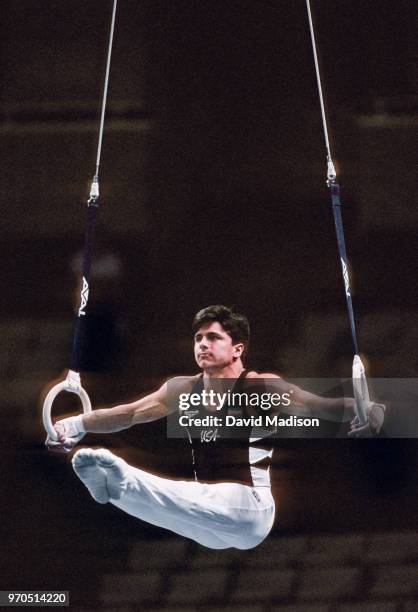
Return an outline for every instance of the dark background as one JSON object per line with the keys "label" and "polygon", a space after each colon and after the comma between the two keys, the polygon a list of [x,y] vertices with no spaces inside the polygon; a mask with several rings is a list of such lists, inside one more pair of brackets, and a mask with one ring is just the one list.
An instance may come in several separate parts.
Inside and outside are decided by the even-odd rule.
{"label": "dark background", "polygon": [[[252,337],[248,366],[296,377],[350,376],[352,356],[342,281],[326,179],[325,151],[305,4],[302,0],[293,2],[119,1],[100,176],[101,204],[90,298],[91,341],[86,356],[84,381],[95,405],[130,399],[174,374],[194,373],[189,327],[195,311],[211,303],[233,304],[251,319]],[[2,164],[1,199],[1,382],[3,389],[4,511],[11,520],[9,568],[14,568],[11,587],[32,588],[49,572],[51,588],[62,588],[60,569],[53,573],[44,548],[46,528],[53,547],[71,529],[92,544],[107,535],[162,537],[159,532],[91,503],[64,459],[45,454],[38,396],[69,362],[73,314],[77,300],[77,267],[73,260],[83,243],[85,203],[94,172],[111,2],[3,0],[1,31],[0,141]],[[312,1],[332,150],[343,194],[343,211],[360,347],[366,357],[370,377],[415,377],[417,365],[417,264],[416,149],[418,92],[416,7],[413,1]],[[273,481],[279,508],[276,533],[333,532],[417,527],[416,440],[284,440],[278,443]],[[138,464],[176,477],[189,472],[189,449],[165,438],[164,424],[158,423],[90,443],[107,445]],[[82,507],[85,527],[77,531]],[[64,399],[56,412],[70,408]]]}

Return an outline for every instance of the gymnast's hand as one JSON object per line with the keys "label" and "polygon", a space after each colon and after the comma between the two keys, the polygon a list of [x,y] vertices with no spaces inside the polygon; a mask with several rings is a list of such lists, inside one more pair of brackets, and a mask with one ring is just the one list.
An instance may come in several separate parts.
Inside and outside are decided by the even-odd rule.
{"label": "gymnast's hand", "polygon": [[83,425],[82,416],[84,415],[80,415],[73,417],[68,417],[58,421],[53,425],[58,437],[58,440],[52,440],[48,435],[46,439],[45,444],[50,452],[67,453],[72,451],[73,449],[86,433]]}
{"label": "gymnast's hand", "polygon": [[384,404],[377,403],[369,401],[370,402],[365,402],[365,412],[368,420],[365,425],[360,425],[359,420],[357,415],[351,422],[351,429],[347,436],[354,437],[368,437],[379,434],[384,421],[384,415],[386,407]]}

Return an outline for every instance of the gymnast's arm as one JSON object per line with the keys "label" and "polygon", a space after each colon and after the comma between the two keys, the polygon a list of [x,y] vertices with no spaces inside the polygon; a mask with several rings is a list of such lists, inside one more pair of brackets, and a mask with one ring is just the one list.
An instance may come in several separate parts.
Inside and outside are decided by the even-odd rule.
{"label": "gymnast's arm", "polygon": [[355,416],[355,399],[348,397],[327,398],[313,394],[295,385],[289,385],[290,389],[291,399],[290,408],[289,412],[293,412],[302,416],[310,416],[332,421],[345,421],[352,420]]}
{"label": "gymnast's arm", "polygon": [[61,419],[54,424],[54,428],[58,436],[58,443],[47,437],[46,445],[52,450],[57,450],[63,445],[74,446],[87,432],[98,433],[110,433],[127,429],[134,425],[154,421],[165,417],[176,409],[175,405],[170,408],[167,399],[167,382],[156,391],[131,403],[119,405],[111,408],[99,409],[87,414],[82,414]]}
{"label": "gymnast's arm", "polygon": [[[287,382],[274,374],[260,374],[256,376],[265,379],[271,379],[271,387],[277,392],[289,394],[290,401],[289,405],[278,407],[276,410],[299,416],[318,417],[326,420],[339,422],[352,421],[356,416],[356,402],[354,398],[350,397],[325,398],[306,391],[295,385]],[[371,433],[379,433],[383,423],[385,409],[385,405],[369,401],[365,403],[365,408],[366,414],[369,420]],[[356,429],[353,422],[352,430]]]}
{"label": "gymnast's arm", "polygon": [[331,421],[336,421],[341,422],[350,421],[351,425],[348,435],[356,437],[379,434],[383,424],[386,405],[370,401],[363,402],[367,421],[366,425],[360,425],[356,412],[356,400],[353,398],[342,397],[334,398],[326,398],[312,394],[295,386],[293,396],[296,408],[299,409],[299,413],[303,415],[303,410],[307,410],[310,415]]}
{"label": "gymnast's arm", "polygon": [[122,404],[112,408],[98,409],[86,415],[82,415],[83,426],[86,432],[99,433],[108,433],[115,432],[130,428],[132,426],[138,424],[151,422],[165,417],[174,410],[168,407],[167,396],[167,382],[156,391],[128,404]]}

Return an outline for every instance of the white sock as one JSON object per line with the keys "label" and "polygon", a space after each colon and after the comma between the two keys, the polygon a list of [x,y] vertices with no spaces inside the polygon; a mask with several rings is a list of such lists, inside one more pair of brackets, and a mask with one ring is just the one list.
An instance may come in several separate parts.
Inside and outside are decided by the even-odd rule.
{"label": "white sock", "polygon": [[98,502],[103,504],[108,502],[110,498],[118,500],[127,489],[127,479],[124,472],[124,461],[116,456],[106,449],[80,449],[73,457],[72,462],[74,470],[85,485],[94,499]]}

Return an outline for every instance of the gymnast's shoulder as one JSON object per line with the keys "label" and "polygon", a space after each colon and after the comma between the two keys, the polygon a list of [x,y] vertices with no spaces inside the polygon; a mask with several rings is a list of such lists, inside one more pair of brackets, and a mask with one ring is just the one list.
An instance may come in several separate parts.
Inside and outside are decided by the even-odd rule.
{"label": "gymnast's shoulder", "polygon": [[282,379],[280,378],[282,377],[277,374],[269,372],[265,372],[261,373],[254,371],[250,371],[246,373],[246,378],[265,379]]}
{"label": "gymnast's shoulder", "polygon": [[187,391],[188,388],[192,388],[195,383],[201,378],[201,374],[197,374],[195,375],[190,375],[174,376],[167,379],[163,385],[166,389],[168,388]]}

